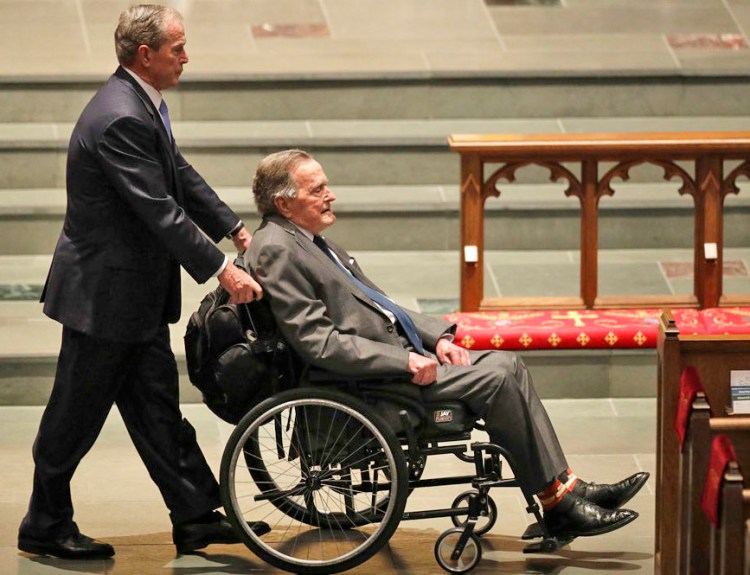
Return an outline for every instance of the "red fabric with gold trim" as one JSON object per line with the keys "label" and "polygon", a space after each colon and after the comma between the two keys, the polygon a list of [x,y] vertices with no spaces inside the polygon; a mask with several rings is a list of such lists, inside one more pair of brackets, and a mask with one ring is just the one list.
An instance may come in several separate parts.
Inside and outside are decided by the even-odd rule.
{"label": "red fabric with gold trim", "polygon": [[718,526],[718,515],[720,496],[720,489],[726,467],[730,461],[736,461],[736,454],[732,443],[728,436],[721,434],[715,437],[712,444],[709,465],[703,492],[701,499],[701,507],[708,517],[714,526]]}
{"label": "red fabric with gold trim", "polygon": [[[620,310],[551,310],[505,311],[453,313],[445,316],[445,320],[457,324],[456,343],[468,349],[487,349],[520,350],[528,349],[655,348],[661,309],[624,309]],[[703,329],[700,313],[693,309],[677,309],[672,311],[681,333],[701,333]]]}
{"label": "red fabric with gold trim", "polygon": [[674,427],[679,437],[681,446],[683,445],[687,428],[688,421],[692,406],[693,401],[698,392],[703,392],[704,390],[700,377],[696,369],[692,366],[688,366],[683,370],[680,380],[680,387],[678,404],[675,416]]}
{"label": "red fabric with gold trim", "polygon": [[705,333],[712,334],[750,334],[750,308],[733,307],[735,308],[709,308],[702,311],[701,314],[705,328]]}

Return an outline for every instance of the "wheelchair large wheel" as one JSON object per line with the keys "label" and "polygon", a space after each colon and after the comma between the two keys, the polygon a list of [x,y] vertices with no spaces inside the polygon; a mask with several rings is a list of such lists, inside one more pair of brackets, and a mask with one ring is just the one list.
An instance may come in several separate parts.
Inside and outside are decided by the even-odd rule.
{"label": "wheelchair large wheel", "polygon": [[[343,394],[315,388],[303,388],[286,391],[259,404],[242,419],[228,441],[221,463],[221,494],[226,513],[248,548],[270,564],[294,573],[324,574],[349,569],[364,562],[385,545],[397,527],[404,512],[408,491],[408,474],[403,451],[389,426],[357,399]],[[267,521],[273,530],[260,538],[248,527],[247,521]]]}

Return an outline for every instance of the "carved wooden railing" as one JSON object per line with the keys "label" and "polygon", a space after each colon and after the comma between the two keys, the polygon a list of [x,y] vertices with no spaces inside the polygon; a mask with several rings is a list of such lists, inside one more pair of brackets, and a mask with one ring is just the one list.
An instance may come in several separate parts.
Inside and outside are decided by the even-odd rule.
{"label": "carved wooden railing", "polygon": [[[739,176],[750,177],[750,132],[706,132],[702,133],[497,135],[452,135],[449,139],[450,148],[461,154],[461,311],[547,308],[596,309],[626,307],[715,307],[721,305],[742,305],[750,303],[750,295],[722,295],[723,254],[723,206],[726,195],[739,192],[736,182]],[[564,180],[568,185],[564,195],[578,197],[580,204],[581,264],[579,297],[486,298],[483,294],[484,236],[484,208],[487,197],[500,195],[500,181],[513,182],[518,170],[533,165],[549,169],[551,181]],[[651,164],[663,168],[665,180],[679,179],[679,193],[692,196],[694,209],[694,289],[691,295],[637,296],[598,296],[598,226],[600,197],[613,195],[612,182],[616,177],[627,181],[631,168],[644,164]],[[600,177],[599,167],[604,162],[616,164]],[[689,173],[677,163],[694,162],[693,174]],[[580,164],[580,178],[564,165]],[[725,164],[730,161],[736,165],[725,175]],[[485,167],[490,164],[497,168],[485,176]]]}

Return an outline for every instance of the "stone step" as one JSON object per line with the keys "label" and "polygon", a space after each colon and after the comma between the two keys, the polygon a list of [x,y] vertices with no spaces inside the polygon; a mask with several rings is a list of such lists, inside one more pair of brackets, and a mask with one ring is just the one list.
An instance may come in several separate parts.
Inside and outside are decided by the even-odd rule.
{"label": "stone step", "polygon": [[[46,402],[53,379],[61,332],[60,325],[43,315],[41,306],[37,301],[51,258],[47,256],[0,256],[0,391],[0,405],[40,405]],[[571,350],[524,352],[524,358],[532,369],[537,387],[543,397],[651,397],[655,395],[656,359],[654,350],[600,350],[596,352]],[[355,251],[354,255],[370,276],[400,303],[410,308],[440,316],[457,309],[459,268],[456,251]],[[534,259],[522,254],[492,252],[489,259],[502,261],[511,276],[517,278],[511,282],[488,278],[488,290],[502,289],[508,291],[510,282],[519,291],[539,289],[535,282],[527,280],[531,277],[543,277],[546,269],[558,275],[550,285],[552,290],[565,283],[559,280],[559,261],[573,261],[572,253],[535,253]],[[199,286],[183,273],[183,311],[181,320],[172,327],[172,343],[180,367],[182,401],[200,401],[200,397],[186,377],[182,339],[189,314],[196,309],[201,299],[215,285],[214,280]],[[652,261],[656,258],[685,256],[682,252],[653,254],[644,252],[642,259]],[[630,258],[634,255],[609,256]]]}
{"label": "stone step", "polygon": [[[344,186],[333,187],[336,196],[335,211],[340,216],[328,235],[352,249],[400,251],[406,246],[416,250],[458,250],[460,242],[459,199],[458,186]],[[562,185],[548,184],[514,184],[505,186],[499,199],[490,198],[486,205],[485,244],[487,249],[517,250],[578,249],[580,238],[578,200],[564,196]],[[676,183],[627,183],[615,184],[615,196],[602,198],[600,206],[600,244],[603,249],[685,248],[692,245],[693,211],[690,198],[678,195]],[[0,255],[48,255],[52,253],[63,222],[65,207],[65,190],[61,188],[0,189]],[[728,247],[750,246],[750,227],[746,225],[750,210],[750,196],[742,193],[726,197],[724,241]],[[251,231],[257,227],[259,219],[248,187],[218,187],[217,192],[240,216]],[[226,240],[221,247],[229,252],[233,246]]]}
{"label": "stone step", "polygon": [[[459,156],[448,149],[447,139],[450,134],[635,132],[646,131],[675,132],[683,131],[750,130],[750,116],[714,116],[659,118],[638,117],[618,118],[572,118],[387,120],[227,121],[175,122],[173,130],[185,157],[215,186],[243,186],[248,184],[258,161],[269,152],[288,147],[308,149],[323,165],[331,181],[337,185],[455,185],[459,177]],[[72,128],[72,123],[0,123],[0,188],[52,188],[64,186],[66,149]],[[549,181],[549,173],[546,169],[531,167],[520,172],[520,183]],[[662,171],[654,169],[632,170],[632,181],[660,181]]]}
{"label": "stone step", "polygon": [[[526,118],[652,116],[657,117],[722,115],[745,115],[750,94],[750,80],[743,73],[678,74],[644,70],[639,73],[619,74],[615,72],[594,75],[587,71],[547,73],[540,71],[512,74],[495,74],[474,70],[460,73],[349,74],[327,77],[271,75],[247,75],[237,72],[230,75],[192,74],[182,80],[180,87],[166,93],[171,117],[177,121],[227,120],[242,121],[350,119]],[[0,122],[74,122],[89,99],[106,80],[108,75],[81,76],[62,74],[57,77],[0,77]]]}

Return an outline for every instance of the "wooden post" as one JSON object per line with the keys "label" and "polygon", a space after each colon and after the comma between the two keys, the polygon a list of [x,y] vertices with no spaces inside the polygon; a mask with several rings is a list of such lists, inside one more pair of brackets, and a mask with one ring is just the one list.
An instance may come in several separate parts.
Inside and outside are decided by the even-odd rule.
{"label": "wooden post", "polygon": [[675,488],[679,482],[679,473],[678,469],[680,448],[678,439],[672,427],[678,399],[680,363],[679,332],[671,313],[667,310],[661,315],[657,343],[658,354],[657,387],[656,498],[655,529],[655,572],[664,575],[670,575],[677,573],[678,555],[677,542],[678,526],[674,520],[679,500]]}
{"label": "wooden post", "polygon": [[[461,268],[461,299],[460,308],[462,312],[478,311],[483,297],[484,200],[482,192],[483,184],[483,174],[482,163],[478,154],[468,152],[461,155],[461,250],[460,254]],[[476,261],[467,261],[467,251],[470,252],[476,249]]]}
{"label": "wooden post", "polygon": [[582,164],[581,232],[581,244],[580,295],[586,309],[593,309],[598,292],[598,185],[598,168],[596,160],[584,160]]}
{"label": "wooden post", "polygon": [[[721,184],[723,178],[722,161],[719,156],[701,156],[696,161],[696,182],[699,192],[696,204],[695,219],[694,274],[694,290],[702,309],[718,306],[722,292],[723,268],[723,219],[722,208],[723,200]],[[716,259],[709,259],[706,249],[710,245],[716,249]]]}

